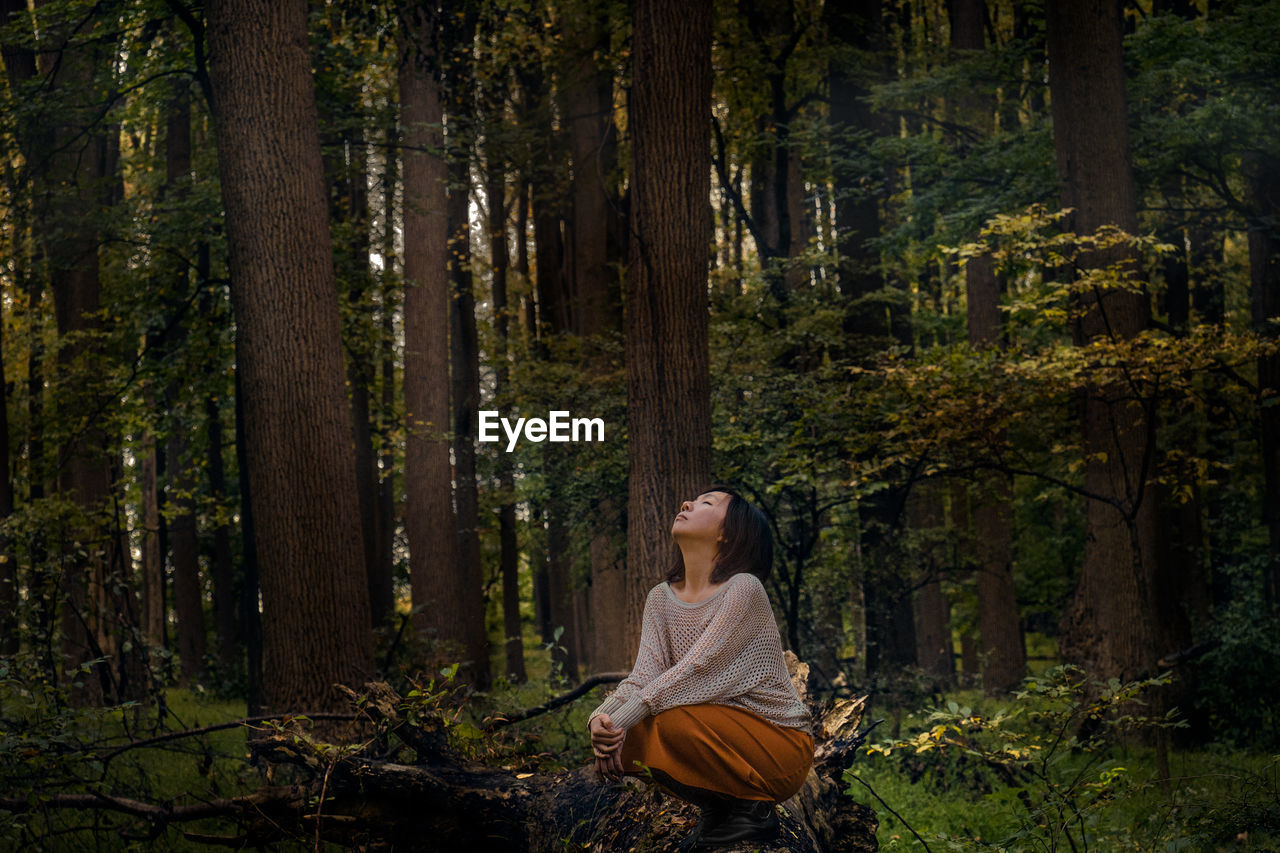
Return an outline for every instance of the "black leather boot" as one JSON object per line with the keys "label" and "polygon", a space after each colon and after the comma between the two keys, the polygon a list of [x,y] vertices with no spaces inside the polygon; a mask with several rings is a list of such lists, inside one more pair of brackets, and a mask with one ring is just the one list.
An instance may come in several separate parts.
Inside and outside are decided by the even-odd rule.
{"label": "black leather boot", "polygon": [[699,844],[703,846],[713,846],[726,845],[744,841],[762,841],[772,839],[778,831],[779,822],[773,802],[765,801],[733,800],[728,813],[722,820],[702,834],[699,839]]}
{"label": "black leather boot", "polygon": [[706,833],[712,831],[728,816],[733,799],[719,793],[683,784],[679,782],[661,770],[651,769],[652,776],[659,785],[679,798],[697,806],[700,811],[700,819],[691,834],[682,841],[678,850],[689,851],[695,850]]}

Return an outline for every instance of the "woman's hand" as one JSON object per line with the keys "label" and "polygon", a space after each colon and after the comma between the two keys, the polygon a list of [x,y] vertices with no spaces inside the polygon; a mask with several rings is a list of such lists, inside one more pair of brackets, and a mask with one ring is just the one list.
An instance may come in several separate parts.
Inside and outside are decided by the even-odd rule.
{"label": "woman's hand", "polygon": [[608,777],[621,776],[623,772],[621,757],[621,748],[625,738],[625,732],[614,728],[608,714],[602,714],[592,719],[589,727],[597,773],[602,776]]}

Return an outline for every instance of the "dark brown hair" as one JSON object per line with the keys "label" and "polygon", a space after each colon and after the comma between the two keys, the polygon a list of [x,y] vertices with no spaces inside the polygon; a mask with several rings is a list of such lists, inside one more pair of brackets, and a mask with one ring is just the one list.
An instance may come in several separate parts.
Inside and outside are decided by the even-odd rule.
{"label": "dark brown hair", "polygon": [[[710,582],[718,584],[741,572],[749,572],[756,575],[763,583],[770,575],[774,558],[772,529],[764,513],[752,505],[732,487],[721,484],[714,484],[702,490],[697,494],[720,492],[729,495],[721,532],[722,541],[713,565]],[[683,580],[685,571],[682,555],[677,554],[665,580],[672,583]]]}

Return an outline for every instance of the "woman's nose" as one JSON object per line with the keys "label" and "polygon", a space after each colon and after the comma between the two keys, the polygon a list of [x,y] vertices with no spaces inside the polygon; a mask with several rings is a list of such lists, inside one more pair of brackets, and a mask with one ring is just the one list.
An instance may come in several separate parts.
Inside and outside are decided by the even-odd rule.
{"label": "woman's nose", "polygon": [[692,502],[688,501],[681,502],[681,511],[689,511],[692,507]]}

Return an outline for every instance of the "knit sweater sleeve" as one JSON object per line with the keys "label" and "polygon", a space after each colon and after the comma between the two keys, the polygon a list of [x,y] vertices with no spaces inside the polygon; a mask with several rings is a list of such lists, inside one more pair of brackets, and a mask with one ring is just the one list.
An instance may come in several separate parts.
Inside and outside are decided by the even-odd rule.
{"label": "knit sweater sleeve", "polygon": [[629,697],[611,717],[615,727],[628,729],[650,714],[656,714],[673,707],[710,702],[739,695],[743,686],[737,679],[729,676],[730,666],[746,648],[772,622],[772,613],[764,587],[754,575],[743,573],[732,577],[716,612],[701,635],[682,658]]}
{"label": "knit sweater sleeve", "polygon": [[607,714],[611,716],[637,692],[649,684],[669,666],[664,649],[666,645],[662,642],[660,609],[662,605],[662,590],[660,585],[652,589],[647,599],[642,619],[642,631],[640,645],[632,671],[609,697],[589,715],[588,725],[596,716]]}

